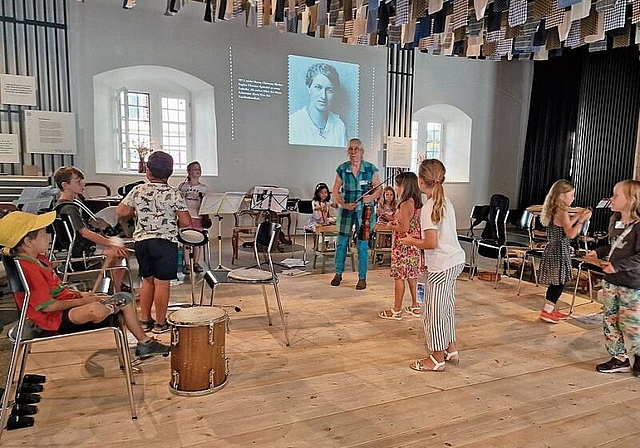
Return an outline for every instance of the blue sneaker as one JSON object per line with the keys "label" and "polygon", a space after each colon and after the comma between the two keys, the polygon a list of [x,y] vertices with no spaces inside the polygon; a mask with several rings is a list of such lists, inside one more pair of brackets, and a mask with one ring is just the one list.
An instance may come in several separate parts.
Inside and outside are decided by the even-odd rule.
{"label": "blue sneaker", "polygon": [[165,345],[154,339],[149,340],[151,341],[145,342],[138,342],[135,353],[136,356],[141,358],[158,355],[168,355],[170,350],[169,346]]}

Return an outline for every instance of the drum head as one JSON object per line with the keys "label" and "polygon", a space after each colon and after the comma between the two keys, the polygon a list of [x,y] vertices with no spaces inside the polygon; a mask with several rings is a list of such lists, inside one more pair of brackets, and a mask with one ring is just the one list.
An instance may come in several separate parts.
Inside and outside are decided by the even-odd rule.
{"label": "drum head", "polygon": [[227,313],[225,310],[214,307],[195,307],[191,308],[187,308],[176,311],[170,314],[168,318],[169,323],[176,325],[205,325],[211,322],[217,321],[226,317]]}
{"label": "drum head", "polygon": [[197,229],[180,229],[178,235],[178,240],[182,243],[187,245],[196,246],[200,246],[206,244],[207,240],[207,236],[205,232]]}

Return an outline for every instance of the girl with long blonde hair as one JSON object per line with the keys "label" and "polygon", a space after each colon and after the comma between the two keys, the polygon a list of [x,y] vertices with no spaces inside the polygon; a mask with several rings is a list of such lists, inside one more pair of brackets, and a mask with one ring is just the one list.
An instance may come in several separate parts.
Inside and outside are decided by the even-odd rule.
{"label": "girl with long blonde hair", "polygon": [[572,273],[570,241],[578,236],[584,224],[591,216],[591,211],[587,209],[582,209],[573,214],[568,213],[575,196],[575,187],[569,182],[563,179],[554,183],[546,196],[541,215],[541,223],[546,226],[547,242],[542,257],[540,268],[540,282],[549,285],[546,292],[546,300],[539,319],[548,323],[556,324],[561,320],[567,319],[567,315],[557,310],[556,304],[563,291],[565,283],[572,279]]}
{"label": "girl with long blonde hair", "polygon": [[419,371],[444,371],[446,367],[445,362],[459,363],[459,354],[456,346],[454,312],[456,279],[463,269],[465,260],[465,254],[457,239],[456,222],[454,207],[445,194],[443,186],[446,170],[442,162],[436,159],[427,159],[420,164],[418,182],[420,189],[429,198],[422,208],[420,217],[422,233],[422,238],[407,236],[399,240],[403,243],[425,250],[425,260],[428,270],[426,281],[425,302],[422,308],[423,325],[429,354],[426,358],[419,359],[411,363],[410,368]]}
{"label": "girl with long blonde hair", "polygon": [[[634,355],[633,376],[640,376],[640,180],[626,180],[615,184],[611,201],[611,210],[619,214],[619,220],[612,222],[609,229],[611,244],[589,252],[585,258],[589,262],[599,265],[605,274],[602,287],[603,311],[603,320],[605,347],[611,357],[609,361],[597,365],[596,370],[602,373],[628,372],[631,368],[629,355]],[[630,352],[628,355],[625,345],[625,341],[629,342]]]}

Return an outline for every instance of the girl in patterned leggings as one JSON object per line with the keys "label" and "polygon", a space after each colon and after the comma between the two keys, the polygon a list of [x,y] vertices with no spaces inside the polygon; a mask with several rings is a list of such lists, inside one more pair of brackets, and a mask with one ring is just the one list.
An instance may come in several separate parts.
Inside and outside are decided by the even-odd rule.
{"label": "girl in patterned leggings", "polygon": [[546,294],[546,301],[540,315],[540,320],[554,324],[569,317],[556,309],[556,304],[562,293],[565,283],[572,279],[572,271],[570,245],[570,240],[577,237],[585,221],[591,217],[591,210],[583,209],[571,216],[568,210],[575,197],[575,187],[569,182],[562,179],[554,183],[546,197],[544,202],[540,219],[542,224],[547,227],[547,244],[544,250],[540,267],[540,282],[549,285]]}
{"label": "girl in patterned leggings", "polygon": [[452,204],[444,193],[445,167],[438,159],[427,159],[420,164],[418,183],[421,191],[427,195],[428,200],[422,208],[420,219],[422,232],[422,238],[407,236],[399,240],[403,243],[425,250],[425,261],[428,268],[425,303],[422,309],[422,317],[427,346],[429,350],[428,357],[416,360],[409,366],[416,371],[445,371],[445,361],[456,363],[460,361],[456,346],[454,314],[456,279],[464,268],[465,254],[457,239],[455,212]]}
{"label": "girl in patterned leggings", "polygon": [[640,181],[626,180],[615,185],[611,202],[612,211],[620,213],[620,219],[612,221],[609,231],[611,246],[602,247],[588,253],[586,257],[587,262],[599,265],[605,273],[602,292],[604,310],[603,325],[606,351],[613,357],[608,361],[597,365],[596,370],[602,373],[628,372],[631,368],[625,345],[626,340],[634,357],[633,376],[640,376]]}

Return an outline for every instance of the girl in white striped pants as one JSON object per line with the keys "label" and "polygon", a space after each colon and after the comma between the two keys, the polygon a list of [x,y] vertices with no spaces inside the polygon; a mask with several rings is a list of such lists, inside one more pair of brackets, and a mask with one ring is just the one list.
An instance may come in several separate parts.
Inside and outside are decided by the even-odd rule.
{"label": "girl in white striped pants", "polygon": [[455,341],[455,293],[456,279],[464,268],[465,254],[457,239],[455,212],[453,206],[444,193],[443,185],[446,169],[438,159],[427,159],[422,162],[419,169],[419,184],[421,191],[427,195],[428,199],[421,212],[422,239],[408,236],[399,240],[405,244],[412,245],[425,250],[425,261],[428,268],[425,303],[422,314],[427,346],[429,350],[428,357],[416,360],[409,366],[416,371],[445,371],[446,362],[459,363],[459,356]]}

